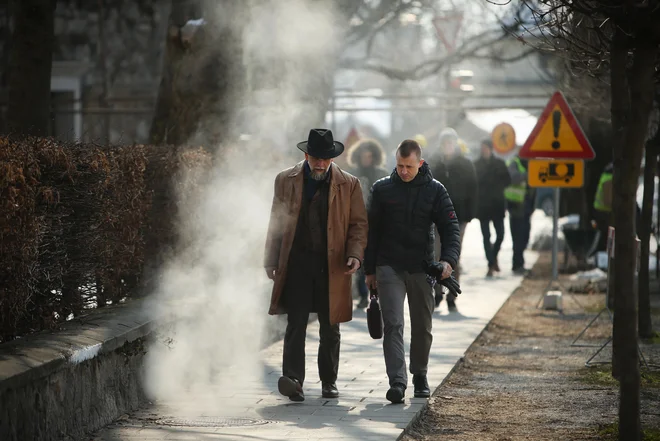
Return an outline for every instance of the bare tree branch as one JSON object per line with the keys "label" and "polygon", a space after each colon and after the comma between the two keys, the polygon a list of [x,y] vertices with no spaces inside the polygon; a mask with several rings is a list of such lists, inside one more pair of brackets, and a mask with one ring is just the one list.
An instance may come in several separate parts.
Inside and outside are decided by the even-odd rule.
{"label": "bare tree branch", "polygon": [[403,69],[387,65],[384,60],[370,59],[344,59],[340,61],[339,67],[347,69],[365,70],[380,73],[390,78],[398,80],[420,80],[435,74],[448,65],[467,59],[490,59],[501,62],[512,62],[523,58],[538,50],[535,48],[527,49],[518,54],[508,57],[504,57],[488,51],[509,37],[509,33],[501,29],[487,31],[467,39],[463,44],[453,52],[443,56],[429,59],[407,69]]}

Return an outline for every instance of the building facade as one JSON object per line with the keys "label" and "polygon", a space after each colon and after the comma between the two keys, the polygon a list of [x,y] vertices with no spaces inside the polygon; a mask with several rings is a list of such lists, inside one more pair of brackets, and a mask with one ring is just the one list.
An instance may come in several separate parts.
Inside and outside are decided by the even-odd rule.
{"label": "building facade", "polygon": [[[171,1],[166,0],[58,0],[54,18],[55,40],[51,81],[52,115],[51,134],[59,139],[128,144],[147,142],[163,60],[165,36]],[[6,110],[8,59],[11,40],[11,22],[7,2],[1,2],[0,7],[0,58],[1,68],[0,83],[0,128],[4,128],[4,114]]]}

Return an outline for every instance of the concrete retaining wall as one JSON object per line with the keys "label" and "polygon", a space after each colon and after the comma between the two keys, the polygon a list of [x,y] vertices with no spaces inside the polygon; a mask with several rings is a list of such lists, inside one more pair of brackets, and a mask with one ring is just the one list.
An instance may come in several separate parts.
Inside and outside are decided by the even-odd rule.
{"label": "concrete retaining wall", "polygon": [[[89,433],[99,429],[146,402],[146,397],[141,386],[142,364],[152,336],[156,339],[153,320],[146,313],[143,300],[132,300],[126,304],[109,307],[65,324],[62,330],[54,333],[40,333],[0,345],[0,441],[28,441],[80,439]],[[282,338],[286,322],[283,317],[270,317],[267,326],[269,333],[264,344],[269,344]]]}
{"label": "concrete retaining wall", "polygon": [[102,427],[110,423],[122,414],[137,408],[144,399],[139,380],[140,369],[144,352],[144,339],[140,338],[115,350],[77,364],[67,363],[49,375],[24,384],[17,388],[9,387],[0,392],[0,401],[2,405],[0,412],[0,440],[48,440],[79,439],[87,433]]}

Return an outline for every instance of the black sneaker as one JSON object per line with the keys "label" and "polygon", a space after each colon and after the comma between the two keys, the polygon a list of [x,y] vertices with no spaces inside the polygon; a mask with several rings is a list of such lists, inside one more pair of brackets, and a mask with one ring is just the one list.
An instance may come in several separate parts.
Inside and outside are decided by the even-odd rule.
{"label": "black sneaker", "polygon": [[369,301],[367,297],[361,297],[361,298],[357,306],[358,309],[363,309],[368,307],[369,305]]}
{"label": "black sneaker", "polygon": [[386,397],[392,404],[402,403],[404,399],[406,386],[400,383],[396,383],[391,386],[386,395]]}
{"label": "black sneaker", "polygon": [[414,395],[415,398],[430,398],[430,390],[427,379],[426,375],[413,375]]}
{"label": "black sneaker", "polygon": [[457,310],[456,303],[455,305],[455,300],[451,299],[448,298],[447,301],[448,310],[451,312],[456,312]]}
{"label": "black sneaker", "polygon": [[304,401],[304,394],[301,383],[297,379],[283,376],[278,380],[278,391],[283,395],[289,397],[290,401],[300,402]]}

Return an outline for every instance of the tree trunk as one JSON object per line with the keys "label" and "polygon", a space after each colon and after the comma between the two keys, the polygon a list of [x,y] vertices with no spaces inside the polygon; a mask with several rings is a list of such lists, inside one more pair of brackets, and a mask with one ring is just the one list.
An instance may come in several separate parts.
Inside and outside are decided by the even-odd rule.
{"label": "tree trunk", "polygon": [[[619,237],[623,238],[630,231],[619,230],[624,227],[620,222],[621,216],[615,216],[614,213],[623,213],[624,208],[623,204],[626,199],[619,196],[618,190],[622,190],[622,166],[625,141],[625,130],[629,123],[628,119],[630,114],[630,97],[628,91],[628,84],[626,72],[628,45],[626,35],[616,27],[612,42],[610,67],[611,83],[611,105],[613,144],[612,148],[613,156],[613,180],[612,211],[610,215],[610,224],[615,228],[615,256],[612,262],[611,277],[608,282],[609,286],[610,304],[616,315],[617,287],[621,283],[618,279],[617,262],[619,258]],[[619,379],[620,373],[619,358],[620,339],[614,331],[612,362],[612,377]],[[627,219],[633,214],[632,208],[623,214],[628,214]]]}
{"label": "tree trunk", "polygon": [[648,128],[648,119],[652,104],[654,85],[653,77],[657,48],[641,40],[634,41],[637,46],[634,52],[629,81],[626,81],[625,70],[629,41],[617,26],[613,40],[611,53],[612,121],[615,134],[613,151],[614,155],[613,198],[612,207],[616,231],[615,240],[615,274],[614,289],[615,303],[613,341],[613,360],[616,364],[620,387],[619,424],[619,440],[641,440],[640,409],[640,373],[637,347],[638,323],[638,299],[634,287],[636,264],[636,246],[635,227],[636,191],[645,139]]}
{"label": "tree trunk", "polygon": [[[230,137],[230,119],[236,106],[236,97],[241,89],[242,65],[241,27],[245,20],[242,14],[246,6],[238,0],[223,3],[222,7],[208,0],[201,0],[196,3],[197,8],[191,8],[189,0],[173,0],[168,29],[162,76],[150,133],[150,143],[179,145],[189,142],[200,143],[208,147],[217,146]],[[205,24],[194,24],[188,21],[203,19]]]}
{"label": "tree trunk", "polygon": [[[655,258],[656,262],[656,278],[660,279],[660,246],[656,246],[656,254]],[[656,235],[660,233],[660,197],[658,198],[657,205],[656,220],[655,218],[656,224]],[[658,161],[657,166],[656,173],[660,174],[660,161]],[[660,196],[660,181],[656,189],[656,190]],[[656,244],[659,242],[656,236]]]}
{"label": "tree trunk", "polygon": [[657,165],[657,154],[655,149],[647,147],[644,174],[644,192],[641,218],[639,224],[640,227],[639,236],[641,243],[641,250],[639,276],[638,286],[639,306],[638,324],[639,328],[639,336],[643,338],[648,338],[653,336],[653,330],[651,316],[650,291],[650,279],[649,268],[650,246],[651,229],[652,223],[653,198],[655,190],[655,177]]}
{"label": "tree trunk", "polygon": [[10,44],[7,124],[9,132],[24,135],[47,136],[49,132],[50,112],[51,75],[54,40],[54,11],[56,2],[52,0],[14,0],[10,5],[14,28]]}
{"label": "tree trunk", "polygon": [[180,36],[180,30],[189,18],[186,12],[188,0],[172,0],[171,8],[166,36],[165,53],[163,59],[163,66],[154,115],[150,131],[150,143],[155,144],[172,144],[177,145],[184,142],[191,130],[183,125],[181,121],[176,121],[177,110],[176,106],[175,79],[181,67],[184,54],[184,48]]}

